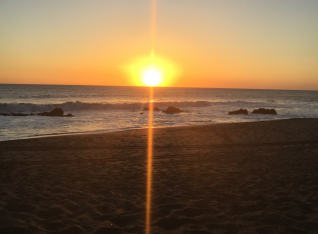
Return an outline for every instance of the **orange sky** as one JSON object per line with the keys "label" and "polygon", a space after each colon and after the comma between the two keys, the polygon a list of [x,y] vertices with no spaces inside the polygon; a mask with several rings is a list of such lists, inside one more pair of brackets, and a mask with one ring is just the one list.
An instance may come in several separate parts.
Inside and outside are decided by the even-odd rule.
{"label": "orange sky", "polygon": [[[306,1],[296,0],[284,1],[280,0],[262,1],[247,0],[243,1],[227,0],[223,1],[203,0],[196,1],[186,0],[157,0],[157,13],[155,49],[158,67],[163,71],[165,80],[162,86],[229,88],[292,89],[303,89],[318,90],[318,1],[310,0]],[[48,84],[101,85],[141,85],[140,69],[148,65],[151,47],[151,0],[129,1],[122,0],[89,2],[84,0],[52,1],[35,0],[31,1],[3,0],[0,5],[0,83]]]}

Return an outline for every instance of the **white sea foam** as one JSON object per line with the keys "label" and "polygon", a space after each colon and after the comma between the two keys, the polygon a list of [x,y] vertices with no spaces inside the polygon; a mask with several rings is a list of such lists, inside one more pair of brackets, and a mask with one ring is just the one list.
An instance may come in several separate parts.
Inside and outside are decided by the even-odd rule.
{"label": "white sea foam", "polygon": [[[85,110],[96,110],[119,109],[139,109],[143,107],[148,105],[148,103],[122,103],[118,104],[106,103],[90,103],[77,101],[75,102],[67,102],[59,104],[46,104],[24,103],[0,103],[0,112],[6,113],[17,112],[34,112],[49,111],[55,108],[61,108],[66,111]],[[154,106],[161,107],[175,106],[178,107],[200,107],[209,106],[210,104],[209,102],[201,101],[197,101],[195,102],[156,102]]]}
{"label": "white sea foam", "polygon": [[[69,102],[50,104],[23,103],[14,102],[12,103],[0,103],[0,113],[23,112],[38,112],[49,111],[55,108],[61,108],[65,111],[91,110],[109,110],[114,109],[131,110],[135,109],[136,110],[142,109],[144,107],[148,106],[149,103],[144,102],[128,103],[116,103],[118,104],[110,103],[93,103],[77,101],[74,102],[70,101]],[[238,108],[250,106],[251,107],[256,106],[262,107],[267,106],[265,107],[272,106],[265,102],[258,102],[236,101],[219,102],[197,101],[177,101],[173,102],[154,102],[155,107],[163,108],[167,108],[168,106],[172,106],[180,108],[195,107],[221,106],[238,107]]]}

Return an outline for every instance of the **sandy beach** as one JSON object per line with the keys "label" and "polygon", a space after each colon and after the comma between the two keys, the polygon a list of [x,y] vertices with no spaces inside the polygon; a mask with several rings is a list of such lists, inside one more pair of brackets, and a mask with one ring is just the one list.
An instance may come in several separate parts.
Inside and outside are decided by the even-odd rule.
{"label": "sandy beach", "polygon": [[[152,192],[151,233],[219,233],[266,234],[279,233],[283,234],[318,233],[318,119],[291,119],[270,121],[167,128],[154,128],[153,188]],[[80,233],[145,233],[147,138],[147,129],[110,133],[74,135],[0,142],[0,234],[51,233],[67,234]]]}

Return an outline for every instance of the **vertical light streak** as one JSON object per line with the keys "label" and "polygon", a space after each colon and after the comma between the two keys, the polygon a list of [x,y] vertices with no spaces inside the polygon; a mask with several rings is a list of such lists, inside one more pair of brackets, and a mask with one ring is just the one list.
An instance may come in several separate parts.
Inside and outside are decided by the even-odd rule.
{"label": "vertical light streak", "polygon": [[146,212],[146,234],[150,234],[151,210],[151,205],[152,185],[152,169],[153,149],[153,127],[152,129],[153,121],[153,100],[152,102],[153,94],[153,87],[150,87],[150,91],[149,112],[148,133],[148,148],[147,169],[147,191]]}
{"label": "vertical light streak", "polygon": [[[153,154],[153,100],[153,87],[150,87],[149,102],[149,111],[148,134],[148,147],[147,170],[147,190],[146,213],[146,234],[150,234],[151,228],[151,208],[152,186],[152,170],[153,164],[152,166]],[[155,46],[156,24],[156,0],[152,0],[151,13],[151,65],[152,69],[154,67],[155,53]]]}

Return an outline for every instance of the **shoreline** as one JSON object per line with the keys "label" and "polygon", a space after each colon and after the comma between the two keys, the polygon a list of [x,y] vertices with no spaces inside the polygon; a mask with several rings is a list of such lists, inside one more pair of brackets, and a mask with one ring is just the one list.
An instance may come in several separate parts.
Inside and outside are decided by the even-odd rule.
{"label": "shoreline", "polygon": [[[91,135],[97,134],[114,133],[119,132],[130,131],[148,129],[147,127],[145,128],[135,128],[131,129],[113,130],[107,131],[101,130],[97,130],[93,132],[82,132],[62,133],[58,133],[48,134],[37,136],[33,136],[26,138],[22,138],[6,140],[0,140],[0,142],[14,141],[19,140],[23,140],[34,139],[52,137],[57,137],[81,135],[88,135],[93,134]],[[191,125],[178,126],[160,127],[154,127],[154,129],[171,128],[180,128],[187,127],[204,126],[217,125],[228,124],[241,124],[255,122],[263,122],[278,121],[282,120],[303,119],[318,119],[318,118],[288,118],[284,119],[264,120],[260,120],[241,122],[230,122],[232,123],[227,122],[223,122],[207,124]]]}

